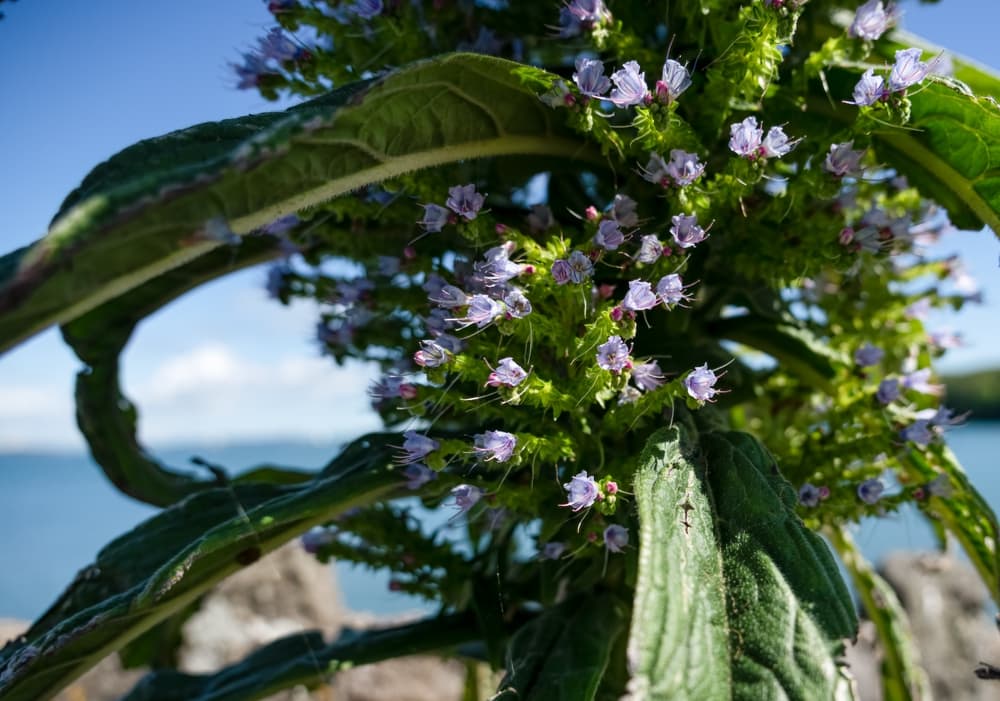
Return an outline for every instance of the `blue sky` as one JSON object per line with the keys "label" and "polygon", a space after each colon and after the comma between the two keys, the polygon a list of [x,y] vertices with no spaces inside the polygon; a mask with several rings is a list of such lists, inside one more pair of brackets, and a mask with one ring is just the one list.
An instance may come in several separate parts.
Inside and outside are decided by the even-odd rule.
{"label": "blue sky", "polygon": [[[25,0],[4,7],[7,17],[0,25],[0,250],[8,250],[41,237],[62,199],[93,166],[133,142],[192,124],[278,108],[251,92],[237,91],[229,65],[272,24],[261,0],[173,0],[169,2]],[[256,268],[187,295],[143,324],[124,356],[124,385],[142,410],[141,436],[155,444],[291,437],[328,441],[376,425],[363,393],[371,370],[341,371],[319,357],[311,340],[315,314],[306,304],[288,311],[268,301],[262,289],[264,271]],[[48,331],[0,358],[0,448],[68,448],[82,446],[73,421],[72,382],[79,364],[55,331]],[[1000,245],[990,233],[963,233],[945,241],[942,250],[961,252],[986,293],[987,304],[959,315],[933,319],[932,327],[949,326],[963,333],[970,346],[953,352],[941,367],[952,370],[986,366],[1000,361],[994,350],[1000,343],[1000,273],[997,268]],[[988,65],[1000,66],[1000,50],[995,31],[1000,24],[1000,3],[977,0],[946,0],[930,7],[905,2],[904,27]]]}

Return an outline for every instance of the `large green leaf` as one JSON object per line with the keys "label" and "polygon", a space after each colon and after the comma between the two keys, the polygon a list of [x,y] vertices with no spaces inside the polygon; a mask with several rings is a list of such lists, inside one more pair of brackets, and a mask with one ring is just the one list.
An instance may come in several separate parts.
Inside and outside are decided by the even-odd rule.
{"label": "large green leaf", "polygon": [[244,659],[213,674],[199,675],[187,674],[172,670],[155,671],[144,678],[122,701],[255,701],[296,685],[316,686],[330,681],[337,671],[390,658],[445,649],[476,638],[479,633],[474,617],[468,614],[452,614],[395,627],[365,631],[346,631],[331,643],[325,644],[320,633],[312,631],[290,635],[261,648]]}
{"label": "large green leaf", "polygon": [[750,435],[733,432],[713,432],[702,436],[700,449],[691,429],[679,425],[653,434],[640,461],[634,489],[640,517],[639,572],[628,653],[633,677],[629,684],[630,699],[647,699],[827,699],[843,692],[845,681],[834,659],[843,639],[856,633],[856,619],[851,600],[825,542],[803,526],[794,512],[795,497],[793,488],[779,475],[773,461]]}
{"label": "large green leaf", "polygon": [[610,593],[603,596],[581,597],[571,599],[545,611],[535,620],[521,628],[511,639],[508,648],[505,676],[493,701],[592,701],[595,697],[617,639],[625,627],[626,619],[622,608]]}
{"label": "large green leaf", "polygon": [[215,231],[222,225],[242,236],[284,215],[308,208],[360,187],[418,169],[473,158],[521,154],[599,160],[597,153],[572,135],[561,119],[512,73],[520,64],[481,55],[456,54],[413,64],[376,81],[364,81],[299,106],[282,115],[260,115],[195,127],[134,145],[97,168],[70,197],[45,238],[0,260],[0,351],[53,323],[64,323],[154,277],[223,245]]}
{"label": "large green leaf", "polygon": [[313,482],[291,486],[264,484],[227,485],[199,492],[149,520],[108,545],[99,554],[94,565],[83,570],[59,600],[31,628],[22,639],[0,651],[0,697],[7,701],[48,699],[102,658],[198,598],[217,582],[313,526],[325,522],[349,508],[384,496],[401,482],[391,465],[390,448],[384,435],[357,440]]}

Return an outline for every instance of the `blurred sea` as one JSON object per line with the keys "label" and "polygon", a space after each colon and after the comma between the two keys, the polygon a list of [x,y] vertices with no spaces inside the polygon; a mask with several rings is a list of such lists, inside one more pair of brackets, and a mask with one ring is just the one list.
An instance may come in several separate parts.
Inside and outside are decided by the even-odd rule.
{"label": "blurred sea", "polygon": [[[44,612],[81,568],[92,562],[101,546],[155,513],[156,509],[138,503],[116,491],[86,454],[24,454],[0,453],[0,618],[34,619]],[[267,461],[294,467],[320,467],[336,454],[338,446],[291,443],[165,450],[156,454],[168,464],[181,469],[193,455],[236,471]],[[1000,423],[982,422],[959,427],[948,434],[948,440],[973,482],[996,511],[1000,509]],[[353,609],[387,614],[427,607],[421,600],[388,591],[388,574],[337,563],[336,569],[345,605]],[[892,550],[933,548],[932,532],[913,509],[888,518],[867,520],[859,526],[854,536],[868,557],[876,561]]]}

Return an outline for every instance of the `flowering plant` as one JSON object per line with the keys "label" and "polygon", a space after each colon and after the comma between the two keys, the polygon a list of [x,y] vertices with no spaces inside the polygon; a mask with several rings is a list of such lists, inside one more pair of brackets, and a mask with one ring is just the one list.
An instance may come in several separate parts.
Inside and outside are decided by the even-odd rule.
{"label": "flowering plant", "polygon": [[[167,698],[179,683],[191,699],[255,698],[296,683],[321,684],[341,666],[419,650],[458,654],[502,670],[495,698],[841,698],[853,693],[842,647],[856,633],[856,610],[833,557],[838,554],[886,646],[885,689],[917,697],[927,683],[905,633],[905,613],[851,542],[847,526],[865,516],[886,516],[909,504],[961,544],[995,599],[1000,600],[996,518],[966,478],[941,436],[964,417],[943,405],[931,363],[957,341],[924,328],[929,308],[975,302],[978,293],[957,260],[929,255],[927,245],[951,229],[1000,225],[1000,200],[990,162],[1000,143],[1000,82],[990,74],[888,34],[896,10],[879,0],[854,8],[836,0],[701,0],[685,3],[394,1],[289,0],[268,3],[278,25],[235,67],[241,88],[316,97],[288,111],[199,126],[133,146],[98,168],[69,196],[46,238],[1,260],[0,343],[7,347],[54,322],[87,367],[76,385],[80,425],[98,462],[122,491],[165,510],[110,545],[24,638],[0,652],[0,698],[32,699],[50,695],[109,651],[128,644],[134,660],[171,641],[144,634],[178,619],[219,579],[300,533],[307,551],[391,570],[393,588],[427,598],[441,613],[424,621],[331,642],[296,635],[210,677],[155,671],[128,698]],[[267,288],[279,303],[305,297],[320,304],[316,341],[332,361],[365,360],[382,369],[370,393],[387,433],[360,437],[316,475],[272,468],[200,478],[158,464],[135,441],[135,412],[117,387],[117,357],[139,320],[196,284],[264,260],[273,260]],[[430,529],[420,515],[441,507],[453,509],[446,528]]]}

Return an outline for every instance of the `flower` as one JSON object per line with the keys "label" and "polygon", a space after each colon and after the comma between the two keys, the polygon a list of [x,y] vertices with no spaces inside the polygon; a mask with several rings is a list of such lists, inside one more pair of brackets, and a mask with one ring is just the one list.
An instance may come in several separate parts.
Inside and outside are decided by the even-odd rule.
{"label": "flower", "polygon": [[560,9],[559,29],[559,37],[568,38],[579,35],[584,30],[588,31],[601,24],[611,19],[611,15],[602,0],[572,0]]}
{"label": "flower", "polygon": [[353,3],[345,8],[350,13],[365,20],[369,20],[381,14],[383,10],[383,4],[382,0],[356,0]]}
{"label": "flower", "polygon": [[707,363],[693,369],[684,380],[684,384],[690,396],[699,402],[711,401],[715,395],[720,392],[713,387],[719,378],[714,371],[708,368]]}
{"label": "flower", "polygon": [[920,393],[932,396],[940,396],[944,391],[944,386],[939,384],[931,384],[930,379],[932,371],[929,367],[911,372],[903,376],[902,381],[902,386]]}
{"label": "flower", "polygon": [[654,308],[658,304],[659,300],[653,291],[650,283],[642,280],[633,280],[629,282],[629,289],[624,298],[621,306],[628,311],[642,311]]}
{"label": "flower", "polygon": [[766,158],[775,157],[780,158],[789,153],[798,143],[800,139],[794,141],[790,140],[781,127],[771,127],[761,143],[760,151],[760,155]]}
{"label": "flower", "polygon": [[487,385],[496,387],[500,386],[515,387],[521,383],[527,376],[527,372],[511,357],[505,357],[500,360],[494,370],[490,373]]}
{"label": "flower", "polygon": [[573,75],[573,79],[582,94],[592,97],[600,98],[612,87],[608,77],[604,76],[604,67],[602,61],[581,57],[576,60],[576,71]]}
{"label": "flower", "polygon": [[597,353],[597,363],[601,368],[617,374],[627,367],[630,361],[629,355],[630,349],[620,336],[616,335],[612,335],[606,342],[598,346]]}
{"label": "flower", "polygon": [[703,241],[708,237],[704,229],[697,224],[697,215],[674,215],[672,218],[672,225],[670,232],[678,246],[682,248],[690,248]]}
{"label": "flower", "polygon": [[657,236],[653,234],[650,234],[641,236],[639,252],[636,255],[636,260],[641,263],[650,264],[654,263],[663,255],[663,245],[659,240]]}
{"label": "flower", "polygon": [[505,305],[501,302],[497,301],[486,295],[476,294],[469,297],[466,313],[464,317],[453,319],[463,328],[474,325],[478,328],[483,328],[505,313]]}
{"label": "flower", "polygon": [[755,158],[758,154],[763,136],[763,131],[755,117],[749,116],[739,123],[730,126],[730,133],[729,148],[738,155],[748,158]]}
{"label": "flower", "polygon": [[692,300],[692,297],[684,292],[686,288],[680,275],[676,274],[669,274],[661,278],[657,285],[656,290],[657,294],[664,305],[669,309],[677,305],[683,306],[683,302]]}
{"label": "flower", "polygon": [[632,380],[639,389],[645,391],[650,391],[654,390],[663,384],[665,378],[656,360],[649,362],[635,365],[632,370]]}
{"label": "flower", "polygon": [[931,430],[931,425],[929,419],[917,419],[911,424],[903,428],[900,434],[903,441],[910,441],[921,447],[926,447],[935,439],[937,434]]}
{"label": "flower", "polygon": [[854,362],[859,367],[865,367],[877,365],[883,358],[885,354],[883,350],[867,342],[865,345],[857,349],[854,354]]}
{"label": "flower", "polygon": [[891,70],[888,82],[889,92],[900,92],[921,81],[934,69],[938,59],[928,62],[920,61],[922,51],[918,48],[911,48],[895,52],[895,62]]}
{"label": "flower", "polygon": [[532,312],[532,305],[528,299],[521,290],[517,288],[513,288],[503,297],[503,303],[506,307],[506,313],[509,318],[524,318]]}
{"label": "flower", "polygon": [[628,196],[621,194],[616,194],[612,204],[609,216],[622,227],[635,227],[638,223],[638,216],[636,210],[637,206],[637,202]]}
{"label": "flower", "polygon": [[629,534],[626,528],[617,524],[611,524],[603,531],[603,537],[605,546],[610,553],[621,553],[629,542]]}
{"label": "flower", "polygon": [[485,199],[484,195],[476,192],[475,184],[468,184],[463,186],[456,186],[449,188],[449,196],[446,202],[446,206],[456,214],[463,217],[467,220],[474,220],[482,207]]}
{"label": "flower", "polygon": [[620,108],[641,104],[645,102],[649,94],[645,81],[644,73],[640,72],[639,63],[633,60],[625,63],[621,69],[612,74],[611,79],[616,85],[607,99]]}
{"label": "flower", "polygon": [[593,238],[593,242],[598,246],[607,250],[615,250],[624,242],[625,238],[624,234],[621,230],[618,222],[612,219],[604,219],[599,224],[598,229]]}
{"label": "flower", "polygon": [[453,285],[445,284],[428,296],[429,301],[441,308],[446,309],[453,309],[465,306],[469,303],[469,298],[461,289]]}
{"label": "flower", "polygon": [[823,488],[816,487],[806,482],[798,491],[798,499],[799,503],[806,507],[813,508],[817,506],[822,498]]}
{"label": "flower", "polygon": [[[575,99],[570,91],[568,84],[561,79],[554,82],[552,88],[539,97],[542,102],[552,108],[556,108],[571,105],[575,103]],[[543,205],[534,205],[538,207]]]}
{"label": "flower", "polygon": [[481,489],[475,486],[466,484],[461,484],[451,489],[451,494],[455,500],[455,504],[460,514],[468,512],[482,497],[484,493]]}
{"label": "flower", "polygon": [[557,285],[563,285],[569,283],[573,271],[571,269],[568,261],[564,259],[557,259],[553,264],[551,270],[551,274]]}
{"label": "flower", "polygon": [[568,502],[560,506],[568,506],[575,512],[593,505],[600,495],[600,490],[596,480],[585,471],[581,471],[563,486],[567,493]]}
{"label": "flower", "polygon": [[408,489],[415,490],[421,487],[425,484],[437,478],[437,473],[432,470],[422,463],[413,463],[408,465],[404,470],[404,474],[407,479],[406,485]]}
{"label": "flower", "polygon": [[507,462],[512,456],[517,444],[517,439],[515,435],[507,432],[496,430],[493,430],[474,436],[474,452],[481,458],[487,461]]}
{"label": "flower", "polygon": [[691,184],[701,176],[705,168],[704,164],[700,163],[696,154],[677,149],[673,149],[670,154],[672,159],[665,167],[666,174],[677,186],[686,186]]}
{"label": "flower", "polygon": [[420,340],[421,349],[415,352],[414,357],[414,362],[421,367],[434,368],[439,367],[451,361],[452,354],[438,342],[433,340]]}
{"label": "flower", "polygon": [[336,539],[335,533],[328,528],[323,526],[317,525],[301,535],[300,542],[304,550],[310,554],[316,554],[324,547],[333,543]]}
{"label": "flower", "polygon": [[857,176],[861,174],[862,170],[860,162],[864,154],[864,150],[853,150],[853,140],[844,143],[832,144],[822,167],[828,172],[838,177],[851,176]]}
{"label": "flower", "polygon": [[414,384],[407,383],[402,375],[391,373],[386,375],[380,380],[372,383],[368,392],[371,397],[377,401],[383,401],[387,399],[395,399],[399,398],[410,399],[416,398],[417,388]]}
{"label": "flower", "polygon": [[888,405],[897,399],[901,393],[899,380],[895,378],[885,378],[880,383],[876,395],[877,400],[884,405]]}
{"label": "flower", "polygon": [[427,455],[440,447],[440,443],[432,439],[425,435],[412,431],[407,431],[403,433],[404,441],[402,448],[402,453],[398,454],[396,459],[399,464],[408,464],[415,463],[423,459]]}
{"label": "flower", "polygon": [[280,28],[275,27],[270,30],[266,36],[258,40],[259,48],[259,55],[265,60],[272,59],[278,63],[295,60],[301,57],[303,50],[284,34]]}
{"label": "flower", "polygon": [[667,58],[664,62],[660,79],[656,84],[656,95],[663,103],[668,104],[677,99],[691,84],[691,80],[687,68],[675,60]]}
{"label": "flower", "polygon": [[864,481],[858,486],[857,491],[858,497],[865,503],[869,505],[874,505],[881,497],[884,490],[884,485],[880,479],[876,478],[872,478]]}
{"label": "flower", "polygon": [[878,40],[896,20],[896,14],[892,5],[887,9],[881,0],[869,0],[857,9],[854,20],[848,30],[849,36],[870,41]]}
{"label": "flower", "polygon": [[941,472],[937,477],[926,485],[927,492],[932,496],[936,496],[942,498],[950,498],[954,493],[954,489],[947,474]]}
{"label": "flower", "polygon": [[558,560],[566,550],[566,545],[563,543],[555,541],[550,541],[543,545],[539,552],[539,558],[547,560]]}
{"label": "flower", "polygon": [[569,273],[569,281],[578,284],[583,283],[593,273],[593,265],[589,258],[580,251],[574,250],[570,255],[568,259]]}
{"label": "flower", "polygon": [[884,80],[881,76],[874,76],[874,69],[869,68],[862,76],[854,88],[853,93],[853,101],[848,103],[858,106],[870,106],[881,100],[884,100],[888,95]]}
{"label": "flower", "polygon": [[635,403],[642,395],[640,390],[630,385],[626,385],[619,394],[618,401],[618,405],[625,405]]}
{"label": "flower", "polygon": [[424,217],[418,224],[428,233],[434,233],[442,231],[443,226],[448,223],[450,217],[449,210],[437,204],[420,205],[424,208]]}

